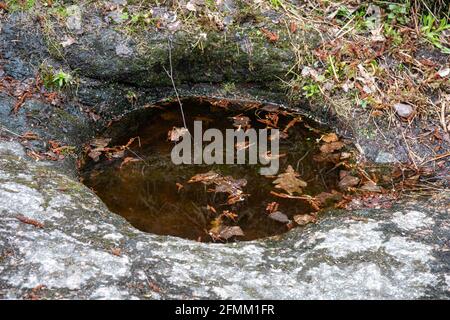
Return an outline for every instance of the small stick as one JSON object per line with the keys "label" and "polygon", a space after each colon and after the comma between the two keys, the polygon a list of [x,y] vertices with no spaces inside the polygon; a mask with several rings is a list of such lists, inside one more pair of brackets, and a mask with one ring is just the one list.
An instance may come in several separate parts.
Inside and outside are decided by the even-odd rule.
{"label": "small stick", "polygon": [[173,76],[172,56],[171,47],[171,38],[168,39],[169,54],[170,74],[169,72],[163,65],[164,70],[170,79],[172,83],[173,88],[175,92],[178,102],[180,106],[181,113],[183,121],[184,126],[188,131],[184,114],[182,103],[179,96],[178,91],[175,84]]}
{"label": "small stick", "polygon": [[443,99],[441,103],[441,111],[440,118],[442,127],[445,132],[448,132],[447,127],[445,116],[446,106],[446,101]]}

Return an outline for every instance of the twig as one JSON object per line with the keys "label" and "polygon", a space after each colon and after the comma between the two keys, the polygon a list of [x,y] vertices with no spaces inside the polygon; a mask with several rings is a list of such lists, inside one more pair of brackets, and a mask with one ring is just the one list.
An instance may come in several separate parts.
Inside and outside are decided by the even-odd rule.
{"label": "twig", "polygon": [[21,135],[9,130],[6,128],[2,126],[0,126],[0,134],[3,130],[4,131],[8,133],[18,137],[22,137]]}
{"label": "twig", "polygon": [[163,68],[164,70],[170,79],[178,101],[180,108],[183,121],[184,128],[188,129],[187,127],[183,109],[182,103],[179,96],[178,91],[175,84],[173,76],[172,56],[171,45],[172,45],[171,40],[171,38],[168,39],[169,54],[170,74],[169,72],[163,65]]}
{"label": "twig", "polygon": [[440,155],[437,156],[427,160],[421,163],[421,167],[422,166],[427,163],[437,160],[448,157],[450,156],[450,152],[447,152],[447,153]]}
{"label": "twig", "polygon": [[441,103],[441,109],[440,118],[442,127],[445,132],[448,132],[447,127],[445,115],[446,107],[446,101],[443,99]]}

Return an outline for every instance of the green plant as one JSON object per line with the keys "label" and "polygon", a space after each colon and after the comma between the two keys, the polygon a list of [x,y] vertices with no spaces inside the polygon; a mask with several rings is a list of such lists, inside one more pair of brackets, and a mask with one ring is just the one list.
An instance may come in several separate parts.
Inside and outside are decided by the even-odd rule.
{"label": "green plant", "polygon": [[450,48],[446,47],[441,40],[441,36],[443,31],[450,29],[450,24],[448,23],[446,18],[441,18],[443,19],[438,20],[431,14],[427,14],[422,16],[421,23],[421,31],[425,37],[427,41],[434,45],[436,47],[440,49],[443,53],[450,54]]}
{"label": "green plant", "polygon": [[317,95],[321,93],[320,88],[318,84],[313,82],[310,82],[302,87],[302,91],[303,90],[305,96],[309,98]]}
{"label": "green plant", "polygon": [[36,0],[7,0],[6,3],[8,8],[10,12],[22,11],[26,11],[31,9],[34,7]]}
{"label": "green plant", "polygon": [[75,83],[74,77],[69,73],[67,73],[60,69],[59,71],[55,72],[53,68],[50,66],[45,65],[41,65],[40,70],[40,75],[42,80],[45,87],[49,89],[56,89],[60,90],[69,87]]}
{"label": "green plant", "polygon": [[390,3],[387,8],[387,15],[386,19],[389,24],[396,22],[400,24],[405,25],[410,21],[408,14],[410,10],[410,3],[411,2],[407,1],[406,2],[402,4],[394,3]]}
{"label": "green plant", "polygon": [[391,25],[384,24],[384,34],[387,38],[391,38],[394,45],[397,46],[401,44],[403,40],[400,33]]}
{"label": "green plant", "polygon": [[233,93],[236,89],[235,83],[231,82],[227,82],[222,85],[222,87],[223,91],[228,94],[229,94]]}
{"label": "green plant", "polygon": [[65,72],[60,69],[57,73],[53,75],[53,82],[56,87],[60,89],[64,88],[72,84],[73,84],[73,78],[70,74]]}
{"label": "green plant", "polygon": [[346,75],[346,63],[344,62],[337,62],[335,57],[333,56],[329,56],[328,59],[328,65],[325,71],[325,76],[326,78],[331,77],[338,81]]}
{"label": "green plant", "polygon": [[272,7],[274,7],[276,9],[280,8],[282,5],[282,4],[281,0],[269,0],[270,3]]}

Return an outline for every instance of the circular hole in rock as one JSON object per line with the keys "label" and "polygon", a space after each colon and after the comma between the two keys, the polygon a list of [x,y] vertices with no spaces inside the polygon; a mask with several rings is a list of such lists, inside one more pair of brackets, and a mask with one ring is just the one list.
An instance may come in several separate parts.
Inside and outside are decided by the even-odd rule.
{"label": "circular hole in rock", "polygon": [[[315,222],[319,216],[318,209],[340,200],[341,194],[337,192],[339,173],[333,168],[347,147],[325,128],[300,115],[272,105],[245,104],[224,100],[200,99],[188,99],[183,101],[184,112],[189,130],[195,141],[194,121],[201,121],[203,131],[213,128],[221,130],[226,144],[225,129],[243,130],[252,129],[278,128],[280,133],[279,152],[279,172],[272,176],[260,175],[261,163],[248,164],[249,157],[246,153],[246,164],[173,164],[170,153],[177,142],[170,141],[170,133],[176,139],[177,128],[184,127],[178,102],[163,103],[130,113],[109,125],[107,129],[87,146],[81,173],[83,183],[96,192],[110,210],[124,217],[134,226],[143,231],[160,235],[170,235],[205,242],[247,241],[285,233],[292,228]],[[233,145],[248,152],[250,148],[248,139],[244,145]],[[203,142],[203,148],[211,143]],[[271,150],[270,142],[267,147]]]}

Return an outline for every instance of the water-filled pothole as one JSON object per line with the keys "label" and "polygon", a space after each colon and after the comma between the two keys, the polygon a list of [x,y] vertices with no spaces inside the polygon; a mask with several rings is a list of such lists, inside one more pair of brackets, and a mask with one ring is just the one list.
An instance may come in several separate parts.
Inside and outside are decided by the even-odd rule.
{"label": "water-filled pothole", "polygon": [[[280,131],[279,169],[278,176],[264,176],[260,174],[261,164],[191,164],[173,164],[170,154],[175,143],[168,139],[168,133],[175,127],[183,127],[178,103],[166,103],[131,113],[110,125],[104,133],[90,144],[82,171],[83,182],[97,193],[110,210],[123,216],[139,230],[161,235],[171,235],[204,242],[218,242],[251,240],[284,233],[291,228],[316,220],[317,206],[324,207],[327,199],[338,200],[340,194],[333,191],[338,188],[339,171],[334,169],[336,161],[327,161],[328,157],[343,158],[345,146],[335,135],[328,135],[324,142],[325,129],[297,114],[288,112],[271,105],[241,105],[227,101],[218,101],[191,99],[183,102],[188,129],[193,134],[193,121],[202,121],[203,129],[216,128],[222,132],[226,129],[236,129],[277,127]],[[248,143],[241,148],[250,149]],[[313,201],[308,197],[317,196]]]}

